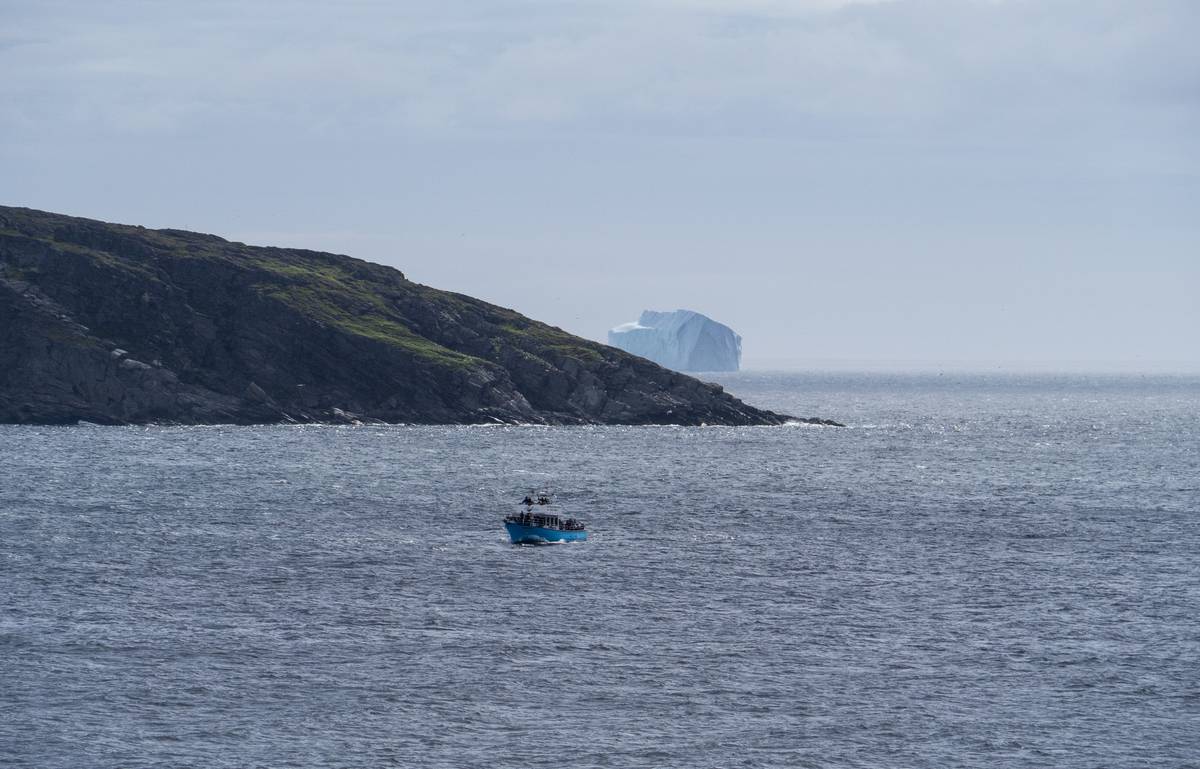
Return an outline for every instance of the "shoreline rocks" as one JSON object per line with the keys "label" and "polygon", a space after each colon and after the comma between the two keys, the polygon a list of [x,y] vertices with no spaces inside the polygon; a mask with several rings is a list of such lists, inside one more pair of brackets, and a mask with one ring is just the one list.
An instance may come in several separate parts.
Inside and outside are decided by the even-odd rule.
{"label": "shoreline rocks", "polygon": [[296,422],[442,424],[530,423],[566,424],[782,425],[794,418],[750,406],[711,385],[477,299],[413,283],[396,269],[339,255],[296,249],[253,247],[204,234],[112,224],[20,208],[0,207],[0,423],[59,424],[283,424]]}

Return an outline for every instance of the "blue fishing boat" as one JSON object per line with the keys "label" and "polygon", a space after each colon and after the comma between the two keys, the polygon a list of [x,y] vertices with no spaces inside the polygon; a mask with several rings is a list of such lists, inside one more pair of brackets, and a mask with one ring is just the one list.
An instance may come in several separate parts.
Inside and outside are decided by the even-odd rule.
{"label": "blue fishing boat", "polygon": [[523,510],[505,517],[504,523],[512,544],[544,544],[583,541],[587,539],[587,531],[584,523],[573,518],[562,518],[548,509],[551,504],[549,494],[528,495],[522,502]]}

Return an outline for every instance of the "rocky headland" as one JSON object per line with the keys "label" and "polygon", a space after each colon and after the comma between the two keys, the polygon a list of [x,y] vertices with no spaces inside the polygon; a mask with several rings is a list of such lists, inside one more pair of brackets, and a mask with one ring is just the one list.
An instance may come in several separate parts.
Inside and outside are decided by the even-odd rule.
{"label": "rocky headland", "polygon": [[[480,300],[410,282],[399,270],[340,255],[297,249],[254,247],[205,234],[119,225],[20,208],[0,207],[0,422],[41,424],[254,423],[312,422],[776,425],[796,418],[748,406],[721,389],[617,349],[583,339]],[[796,420],[836,425],[816,418]]]}

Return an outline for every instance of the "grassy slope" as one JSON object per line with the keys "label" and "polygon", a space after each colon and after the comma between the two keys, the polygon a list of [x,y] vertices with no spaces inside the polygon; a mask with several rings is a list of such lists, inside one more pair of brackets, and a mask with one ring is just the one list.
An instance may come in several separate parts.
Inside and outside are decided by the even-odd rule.
{"label": "grassy slope", "polygon": [[[11,226],[0,228],[0,234],[42,241],[48,247],[82,256],[105,268],[121,271],[142,280],[160,281],[153,263],[159,259],[223,263],[238,271],[249,271],[253,276],[253,288],[262,296],[282,303],[306,317],[348,333],[392,346],[435,366],[457,368],[495,365],[481,358],[450,349],[414,331],[396,308],[402,294],[414,294],[450,314],[482,316],[496,337],[493,345],[508,344],[536,358],[551,354],[592,364],[626,357],[614,350],[527,318],[518,313],[468,297],[408,282],[398,270],[348,257],[297,249],[253,247],[212,236],[174,230],[152,230],[130,225],[104,224],[99,231],[96,222],[23,209],[0,208]],[[10,277],[19,277],[19,268],[8,267]]]}

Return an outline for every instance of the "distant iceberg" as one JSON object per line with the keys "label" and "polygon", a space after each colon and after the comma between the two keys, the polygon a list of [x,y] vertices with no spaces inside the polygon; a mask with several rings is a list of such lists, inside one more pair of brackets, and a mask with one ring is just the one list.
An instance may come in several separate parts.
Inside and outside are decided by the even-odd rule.
{"label": "distant iceberg", "polygon": [[684,310],[661,312],[645,310],[638,321],[619,325],[608,332],[608,344],[630,353],[647,358],[665,367],[679,371],[739,371],[741,352],[741,337],[728,327],[694,311]]}

